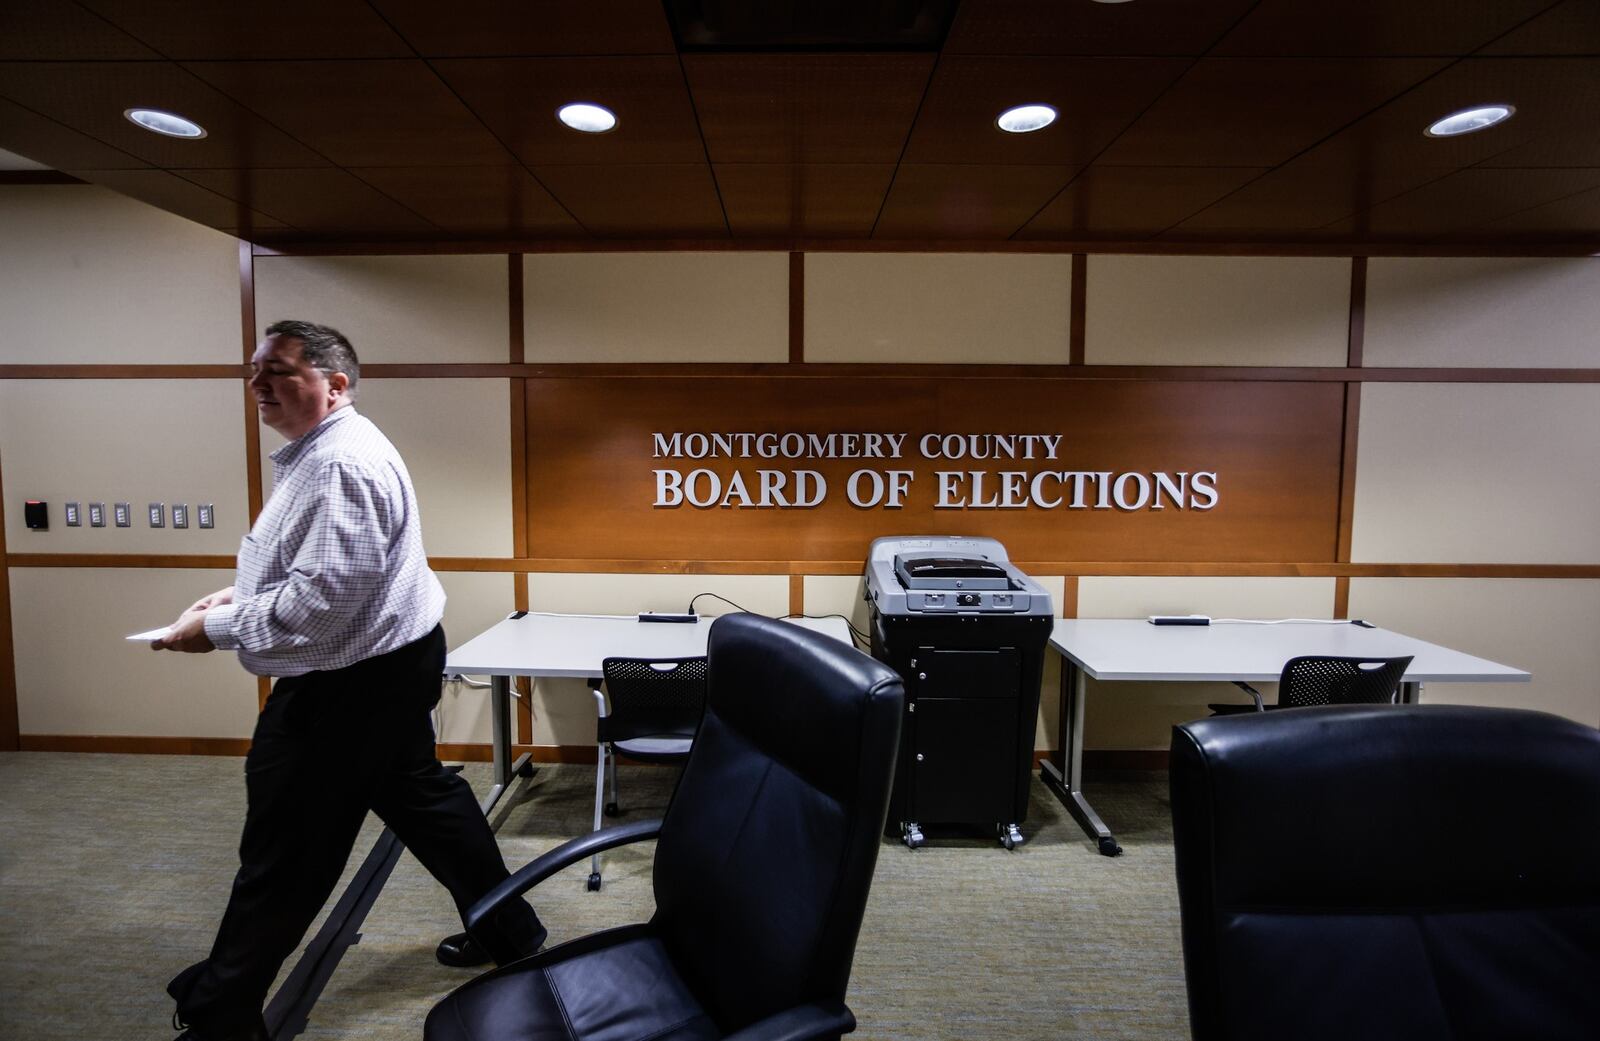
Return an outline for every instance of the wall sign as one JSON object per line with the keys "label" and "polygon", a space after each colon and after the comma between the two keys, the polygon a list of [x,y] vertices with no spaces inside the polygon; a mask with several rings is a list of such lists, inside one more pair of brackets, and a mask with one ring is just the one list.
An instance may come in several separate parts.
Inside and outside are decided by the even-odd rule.
{"label": "wall sign", "polygon": [[981,534],[999,538],[1018,560],[1331,561],[1335,551],[1343,413],[1343,386],[1323,383],[871,378],[555,377],[528,380],[528,520],[532,556],[565,558],[801,561],[861,559],[871,538],[888,534]]}

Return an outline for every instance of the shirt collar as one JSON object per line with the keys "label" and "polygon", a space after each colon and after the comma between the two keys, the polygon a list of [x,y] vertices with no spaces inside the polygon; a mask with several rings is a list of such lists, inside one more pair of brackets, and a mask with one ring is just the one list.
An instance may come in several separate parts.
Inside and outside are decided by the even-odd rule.
{"label": "shirt collar", "polygon": [[345,420],[346,416],[355,414],[354,404],[348,404],[334,410],[309,431],[298,438],[288,442],[272,452],[269,457],[274,464],[287,465],[293,462],[335,425]]}

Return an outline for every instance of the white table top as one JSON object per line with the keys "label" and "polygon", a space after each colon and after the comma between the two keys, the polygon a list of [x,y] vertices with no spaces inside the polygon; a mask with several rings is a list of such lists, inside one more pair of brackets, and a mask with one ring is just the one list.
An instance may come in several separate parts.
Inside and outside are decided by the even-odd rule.
{"label": "white table top", "polygon": [[1277,681],[1288,658],[1303,655],[1394,657],[1410,655],[1415,658],[1403,677],[1406,682],[1523,682],[1531,680],[1530,673],[1379,628],[1366,628],[1352,624],[1301,623],[1259,624],[1217,623],[1207,626],[1156,626],[1143,619],[1055,619],[1050,644],[1096,680],[1205,681]]}
{"label": "white table top", "polygon": [[[704,656],[713,617],[703,616],[694,623],[639,622],[636,615],[616,616],[529,613],[520,618],[508,617],[448,654],[446,668],[449,673],[521,676],[599,678],[602,674],[602,661],[609,656],[674,658]],[[851,644],[850,628],[842,616],[819,618],[792,618],[784,620]]]}

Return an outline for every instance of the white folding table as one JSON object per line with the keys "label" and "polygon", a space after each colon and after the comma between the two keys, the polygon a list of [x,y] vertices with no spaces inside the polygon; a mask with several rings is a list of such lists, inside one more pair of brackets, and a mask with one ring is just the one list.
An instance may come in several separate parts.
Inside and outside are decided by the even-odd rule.
{"label": "white folding table", "polygon": [[[516,612],[448,654],[446,674],[490,675],[494,783],[480,805],[487,814],[508,788],[514,775],[532,776],[530,752],[511,762],[511,677],[515,676],[600,680],[603,660],[609,656],[671,658],[705,656],[712,617],[702,617],[694,622],[640,622],[637,615],[617,616]],[[850,626],[842,616],[818,618],[791,618],[785,620],[850,644]]]}
{"label": "white folding table", "polygon": [[1044,761],[1040,776],[1106,855],[1116,855],[1121,848],[1081,792],[1084,712],[1088,677],[1104,681],[1173,681],[1274,682],[1290,658],[1303,655],[1348,656],[1378,658],[1413,656],[1400,687],[1404,702],[1417,702],[1424,682],[1528,682],[1530,673],[1387,630],[1353,622],[1216,623],[1201,626],[1155,625],[1143,619],[1056,619],[1049,642],[1063,656],[1058,750],[1063,762]]}

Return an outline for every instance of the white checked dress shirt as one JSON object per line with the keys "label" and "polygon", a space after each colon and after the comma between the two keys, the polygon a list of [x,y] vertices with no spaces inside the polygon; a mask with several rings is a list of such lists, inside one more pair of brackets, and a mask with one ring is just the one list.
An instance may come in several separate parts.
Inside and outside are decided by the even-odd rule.
{"label": "white checked dress shirt", "polygon": [[372,422],[347,405],[328,415],[317,427],[271,453],[276,487],[239,551],[233,604],[212,608],[205,616],[205,632],[217,649],[238,650],[241,664],[253,674],[280,677],[342,668],[405,645],[429,633],[442,618],[446,595],[426,561],[416,500],[408,472],[396,449]]}

